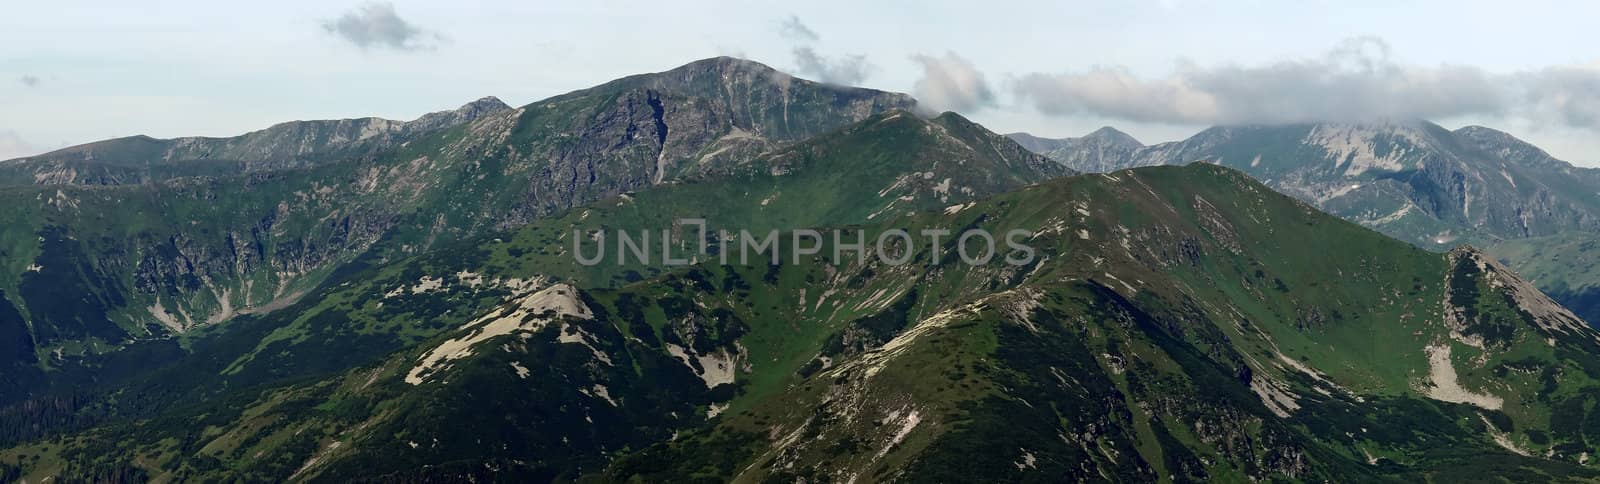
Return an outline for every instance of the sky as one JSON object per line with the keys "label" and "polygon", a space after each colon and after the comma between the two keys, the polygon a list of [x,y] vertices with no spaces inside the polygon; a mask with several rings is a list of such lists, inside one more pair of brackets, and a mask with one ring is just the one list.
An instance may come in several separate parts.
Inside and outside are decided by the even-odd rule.
{"label": "sky", "polygon": [[749,58],[809,79],[911,93],[927,106],[959,112],[999,132],[1025,131],[1048,137],[1078,136],[1109,124],[1149,143],[1182,139],[1210,125],[1424,118],[1452,128],[1475,123],[1507,131],[1575,164],[1600,167],[1600,51],[1591,32],[1600,2],[1527,2],[1510,9],[1502,2],[1310,1],[842,2],[818,1],[767,5],[745,1],[652,2],[296,1],[1,2],[0,23],[0,160],[118,136],[231,136],[290,120],[375,116],[404,120],[492,95],[516,106],[631,74],[664,70],[719,54]]}

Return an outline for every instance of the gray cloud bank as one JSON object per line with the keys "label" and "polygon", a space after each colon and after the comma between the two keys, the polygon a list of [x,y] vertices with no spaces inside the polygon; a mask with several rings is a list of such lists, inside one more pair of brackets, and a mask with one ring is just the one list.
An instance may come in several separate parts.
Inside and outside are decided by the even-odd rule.
{"label": "gray cloud bank", "polygon": [[1477,67],[1449,65],[1427,66],[1401,64],[1392,58],[1388,44],[1374,37],[1354,38],[1317,57],[1252,66],[1225,65],[1208,67],[1182,61],[1174,72],[1165,78],[1142,78],[1119,66],[1097,66],[1078,72],[1025,74],[1009,82],[1010,91],[1023,103],[1049,115],[1090,115],[1137,122],[1181,124],[1274,124],[1323,121],[1357,121],[1377,119],[1435,119],[1462,116],[1518,116],[1582,127],[1600,127],[1600,67],[1572,66],[1508,74],[1491,73]]}

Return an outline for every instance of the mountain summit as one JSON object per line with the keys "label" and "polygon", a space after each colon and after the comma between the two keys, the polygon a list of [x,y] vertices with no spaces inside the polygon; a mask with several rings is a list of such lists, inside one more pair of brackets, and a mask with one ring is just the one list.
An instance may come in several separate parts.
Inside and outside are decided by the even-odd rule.
{"label": "mountain summit", "polygon": [[1032,151],[1046,155],[1074,170],[1088,172],[1113,171],[1122,167],[1144,145],[1131,136],[1107,125],[1081,137],[1053,139],[1037,137],[1026,133],[1013,133],[1006,135]]}
{"label": "mountain summit", "polygon": [[859,120],[868,115],[894,109],[913,110],[917,101],[908,95],[854,87],[839,86],[801,79],[754,61],[724,56],[696,61],[667,71],[629,76],[594,87],[555,97],[544,102],[555,103],[600,93],[643,89],[715,101],[714,109],[727,114],[732,125],[760,137],[777,141],[790,142],[816,135],[839,125],[838,119]]}

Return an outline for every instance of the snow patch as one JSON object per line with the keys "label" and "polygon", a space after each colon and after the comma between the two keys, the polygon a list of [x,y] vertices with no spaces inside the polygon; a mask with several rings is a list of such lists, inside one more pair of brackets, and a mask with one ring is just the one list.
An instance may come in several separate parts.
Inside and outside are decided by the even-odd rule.
{"label": "snow patch", "polygon": [[1373,226],[1384,225],[1398,221],[1410,213],[1417,207],[1407,201],[1407,204],[1400,209],[1392,213],[1385,216],[1363,222],[1364,225]]}
{"label": "snow patch", "polygon": [[1272,413],[1281,418],[1288,418],[1292,412],[1300,408],[1295,395],[1285,384],[1262,374],[1258,374],[1251,379],[1250,388],[1260,398],[1262,402]]}
{"label": "snow patch", "polygon": [[609,391],[607,387],[603,385],[596,384],[586,391],[584,393],[604,400],[614,407],[618,407],[620,405],[609,395]]}
{"label": "snow patch", "polygon": [[175,333],[180,333],[184,331],[184,326],[176,317],[166,310],[162,302],[158,298],[153,305],[146,308],[154,318],[164,326]]}
{"label": "snow patch", "polygon": [[1431,385],[1426,391],[1426,397],[1447,402],[1468,404],[1491,410],[1499,410],[1503,403],[1502,398],[1489,394],[1481,394],[1472,392],[1460,386],[1457,380],[1457,374],[1451,360],[1451,347],[1447,344],[1426,346],[1425,350],[1428,356],[1430,369],[1429,374]]}
{"label": "snow patch", "polygon": [[1485,425],[1489,433],[1496,444],[1507,450],[1522,456],[1530,456],[1530,453],[1516,445],[1507,434],[1500,432],[1484,415],[1479,415]]}
{"label": "snow patch", "polygon": [[896,446],[900,444],[917,426],[923,420],[916,409],[912,409],[902,418],[896,418],[898,412],[893,413],[885,424],[894,423],[893,420],[898,420],[900,427],[885,446],[880,449],[874,458],[881,458]]}
{"label": "snow patch", "polygon": [[593,319],[592,312],[578,298],[578,289],[566,284],[557,284],[519,299],[513,304],[492,311],[478,319],[463,325],[462,329],[470,331],[466,335],[446,341],[425,354],[405,378],[406,382],[413,385],[422,384],[425,376],[438,370],[441,364],[471,355],[475,346],[490,339],[519,331],[530,332],[537,331],[556,318],[565,316],[583,319]]}
{"label": "snow patch", "polygon": [[443,287],[444,279],[425,275],[421,277],[416,285],[412,286],[410,292],[413,294],[422,294],[428,292],[439,290]]}
{"label": "snow patch", "polygon": [[[706,355],[694,355],[682,347],[672,343],[666,343],[666,348],[669,354],[681,361],[702,379],[708,389],[723,384],[732,384],[735,380],[735,372],[737,355],[730,355],[724,350],[719,350],[714,353]],[[691,362],[691,358],[700,365],[701,370],[696,370]]]}
{"label": "snow patch", "polygon": [[557,342],[565,344],[579,344],[584,346],[590,350],[596,359],[608,365],[614,366],[614,364],[607,354],[595,347],[590,341],[591,338],[589,334],[578,327],[563,323],[558,333]]}
{"label": "snow patch", "polygon": [[[1318,125],[1309,132],[1302,142],[1307,144],[1322,147],[1337,167],[1345,167],[1345,176],[1355,176],[1374,169],[1398,171],[1404,168],[1403,160],[1410,155],[1412,149],[1427,149],[1429,143],[1417,135],[1414,130],[1389,126],[1377,126],[1342,124],[1329,125]],[[1379,155],[1378,138],[1397,135],[1403,140],[1394,140],[1383,155]]]}
{"label": "snow patch", "polygon": [[1022,454],[1020,460],[1014,463],[1014,464],[1018,470],[1035,469],[1037,468],[1037,458],[1029,451],[1025,449],[1021,449]]}
{"label": "snow patch", "polygon": [[959,213],[963,211],[976,205],[976,202],[969,202],[965,204],[959,204],[950,206],[945,208],[944,213],[947,215],[954,215]]}

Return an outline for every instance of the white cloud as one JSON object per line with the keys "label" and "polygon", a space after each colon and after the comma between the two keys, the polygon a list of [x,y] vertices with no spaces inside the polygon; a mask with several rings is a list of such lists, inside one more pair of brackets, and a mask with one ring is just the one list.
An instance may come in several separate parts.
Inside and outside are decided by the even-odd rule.
{"label": "white cloud", "polygon": [[953,111],[969,113],[995,104],[995,95],[982,73],[970,62],[951,52],[947,52],[942,58],[924,55],[914,55],[911,59],[921,65],[922,77],[914,84],[913,95],[924,109],[936,112]]}
{"label": "white cloud", "polygon": [[442,36],[422,28],[398,16],[392,4],[385,2],[374,2],[365,4],[352,11],[347,12],[338,18],[323,22],[322,26],[324,30],[354,44],[364,50],[372,48],[387,48],[404,51],[428,50],[434,48]]}
{"label": "white cloud", "polygon": [[793,49],[797,73],[808,76],[825,83],[841,85],[858,85],[866,78],[869,73],[871,66],[863,55],[847,55],[836,58],[830,58],[819,54],[809,46],[800,46]]}

